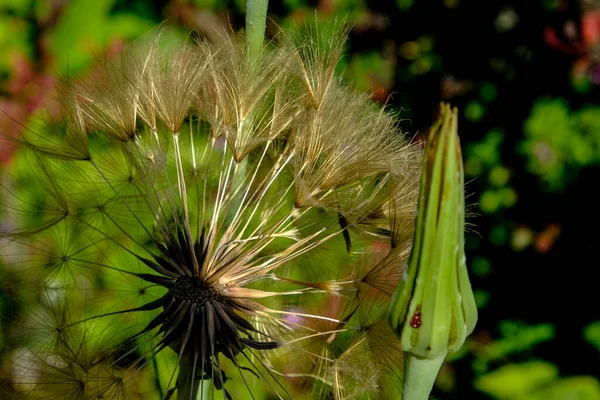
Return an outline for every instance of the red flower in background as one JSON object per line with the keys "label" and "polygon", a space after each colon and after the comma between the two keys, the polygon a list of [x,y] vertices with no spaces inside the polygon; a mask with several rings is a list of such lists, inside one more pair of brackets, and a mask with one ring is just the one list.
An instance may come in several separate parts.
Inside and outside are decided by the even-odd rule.
{"label": "red flower in background", "polygon": [[579,29],[573,21],[567,21],[563,26],[564,40],[558,37],[555,27],[546,27],[544,34],[544,40],[551,47],[563,53],[571,55],[576,55],[580,57],[574,62],[572,69],[572,74],[575,80],[588,79],[593,84],[600,85],[600,8],[591,8],[582,12]]}

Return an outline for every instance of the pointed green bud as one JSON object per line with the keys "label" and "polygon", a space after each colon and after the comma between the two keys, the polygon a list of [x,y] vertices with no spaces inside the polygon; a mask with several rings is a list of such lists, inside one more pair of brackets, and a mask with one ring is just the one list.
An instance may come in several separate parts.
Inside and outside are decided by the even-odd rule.
{"label": "pointed green bud", "polygon": [[399,336],[405,353],[409,356],[429,360],[443,358],[447,353],[459,350],[467,337],[474,329],[477,319],[477,310],[467,272],[464,250],[464,233],[465,217],[463,164],[457,130],[457,111],[442,103],[440,117],[431,130],[425,153],[414,240],[407,270],[395,292],[388,313],[389,323]]}

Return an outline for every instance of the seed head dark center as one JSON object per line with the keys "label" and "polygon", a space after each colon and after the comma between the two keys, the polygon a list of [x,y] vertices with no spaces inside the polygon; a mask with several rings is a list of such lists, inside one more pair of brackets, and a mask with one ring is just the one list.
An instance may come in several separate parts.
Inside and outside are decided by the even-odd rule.
{"label": "seed head dark center", "polygon": [[169,290],[174,299],[179,302],[188,301],[192,303],[202,304],[208,302],[218,301],[220,296],[210,288],[206,286],[196,278],[188,277],[179,277],[176,281],[172,288]]}

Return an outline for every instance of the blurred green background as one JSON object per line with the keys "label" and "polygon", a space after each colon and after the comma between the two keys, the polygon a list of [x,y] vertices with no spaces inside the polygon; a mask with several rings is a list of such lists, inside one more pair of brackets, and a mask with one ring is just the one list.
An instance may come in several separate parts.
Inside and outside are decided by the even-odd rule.
{"label": "blurred green background", "polygon": [[[341,72],[360,89],[373,93],[373,99],[401,112],[404,130],[417,141],[425,138],[439,102],[448,101],[461,109],[459,128],[464,153],[470,209],[467,257],[480,312],[479,325],[461,352],[453,355],[441,371],[433,396],[442,399],[600,399],[600,317],[596,271],[600,264],[598,256],[600,136],[600,0],[477,1],[455,0],[283,0],[270,2],[267,35],[273,37],[280,29],[301,24],[308,19],[345,19],[352,28]],[[0,0],[0,133],[17,137],[31,115],[42,108],[57,116],[55,78],[89,74],[98,56],[117,53],[122,44],[158,25],[176,27],[183,34],[191,30],[209,38],[244,27],[244,0]],[[18,278],[0,264],[0,358],[8,351],[7,334],[24,307],[18,299],[23,290]],[[13,148],[0,147],[0,164],[10,165]]]}

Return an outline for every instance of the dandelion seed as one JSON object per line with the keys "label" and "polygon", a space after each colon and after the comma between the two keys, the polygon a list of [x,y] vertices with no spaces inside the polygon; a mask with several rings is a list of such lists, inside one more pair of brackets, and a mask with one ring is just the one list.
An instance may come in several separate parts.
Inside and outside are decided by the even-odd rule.
{"label": "dandelion seed", "polygon": [[[102,61],[101,72],[62,90],[65,122],[45,133],[31,132],[23,138],[22,171],[1,185],[0,209],[4,220],[12,224],[2,238],[12,249],[2,254],[4,263],[28,272],[38,280],[39,304],[26,325],[33,338],[19,364],[31,372],[12,377],[21,391],[33,398],[103,399],[162,398],[195,399],[203,395],[233,398],[241,385],[251,396],[258,381],[279,398],[291,398],[312,393],[342,398],[367,393],[383,393],[389,366],[396,361],[381,358],[391,330],[381,321],[409,250],[419,174],[419,149],[409,144],[399,130],[395,118],[369,102],[368,97],[352,90],[332,74],[345,41],[343,30],[325,40],[316,29],[309,30],[300,42],[287,41],[252,58],[238,37],[216,45],[204,41],[165,51],[159,37],[126,49],[118,62]],[[360,367],[369,369],[369,382],[365,392],[355,391]],[[36,193],[28,193],[35,181]]]}

